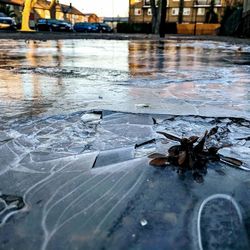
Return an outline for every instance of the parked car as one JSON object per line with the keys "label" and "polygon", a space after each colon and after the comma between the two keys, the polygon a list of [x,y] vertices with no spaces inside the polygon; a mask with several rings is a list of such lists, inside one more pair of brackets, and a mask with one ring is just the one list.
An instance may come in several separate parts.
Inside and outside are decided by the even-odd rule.
{"label": "parked car", "polygon": [[40,19],[37,21],[36,28],[39,31],[61,31],[68,32],[73,31],[73,29],[72,24],[64,20],[50,19]]}
{"label": "parked car", "polygon": [[98,28],[98,32],[103,33],[109,33],[113,32],[113,30],[108,24],[104,23],[94,23],[97,27]]}
{"label": "parked car", "polygon": [[98,32],[98,28],[94,23],[82,22],[77,22],[79,23],[75,23],[73,28],[75,28],[73,29],[77,32]]}
{"label": "parked car", "polygon": [[13,30],[13,31],[17,29],[16,23],[14,19],[10,17],[0,17],[0,30]]}

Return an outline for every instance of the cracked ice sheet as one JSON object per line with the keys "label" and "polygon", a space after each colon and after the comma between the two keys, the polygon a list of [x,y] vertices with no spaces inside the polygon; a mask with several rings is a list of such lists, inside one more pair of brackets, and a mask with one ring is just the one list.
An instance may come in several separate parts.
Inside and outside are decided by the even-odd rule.
{"label": "cracked ice sheet", "polygon": [[[242,208],[246,229],[249,233],[250,198],[248,192],[243,191],[249,189],[249,172],[244,172],[219,163],[211,165],[202,185],[194,182],[190,172],[185,179],[180,179],[175,171],[170,168],[164,170],[150,167],[146,156],[151,152],[165,152],[173,143],[162,144],[162,136],[155,131],[167,131],[178,136],[203,135],[204,131],[216,125],[220,126],[219,133],[221,143],[234,143],[227,155],[236,157],[250,164],[249,153],[249,121],[243,119],[227,118],[223,119],[186,116],[131,114],[106,111],[90,113],[80,112],[59,116],[41,117],[10,123],[2,137],[0,155],[5,156],[5,150],[9,151],[10,159],[1,163],[0,188],[1,193],[16,195],[23,197],[26,207],[11,216],[0,228],[1,248],[10,249],[84,249],[151,248],[194,249],[195,243],[197,210],[202,201],[211,195],[221,193],[232,195]],[[236,233],[225,241],[235,248],[239,238],[244,248],[247,244],[244,226],[240,235]],[[135,144],[142,145],[135,149]],[[76,147],[72,151],[72,144]]]}

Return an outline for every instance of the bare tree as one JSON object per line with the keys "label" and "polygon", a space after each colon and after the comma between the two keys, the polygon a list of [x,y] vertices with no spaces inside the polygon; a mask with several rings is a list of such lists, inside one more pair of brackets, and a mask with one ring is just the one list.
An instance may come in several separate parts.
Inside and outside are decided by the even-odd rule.
{"label": "bare tree", "polygon": [[152,33],[155,34],[159,33],[159,25],[157,25],[158,15],[158,8],[156,6],[155,0],[150,0],[150,2],[152,13]]}
{"label": "bare tree", "polygon": [[56,19],[56,9],[57,1],[51,1],[51,3],[49,7],[50,13],[50,18],[55,19]]}
{"label": "bare tree", "polygon": [[165,35],[165,30],[166,14],[166,10],[167,0],[161,0],[161,3],[159,4],[160,12],[160,26],[159,31],[160,37],[164,37]]}
{"label": "bare tree", "polygon": [[178,22],[180,25],[183,21],[183,14],[184,4],[184,0],[180,0],[179,3],[179,11],[178,18]]}
{"label": "bare tree", "polygon": [[155,0],[150,0],[150,2],[152,13],[152,33],[154,34],[158,34],[162,37],[164,37],[165,29],[166,12],[166,8],[167,0],[158,0],[157,5]]}
{"label": "bare tree", "polygon": [[211,1],[210,7],[206,14],[205,19],[205,23],[218,23],[218,15],[216,14],[214,8],[215,10],[215,2],[216,1],[212,0]]}

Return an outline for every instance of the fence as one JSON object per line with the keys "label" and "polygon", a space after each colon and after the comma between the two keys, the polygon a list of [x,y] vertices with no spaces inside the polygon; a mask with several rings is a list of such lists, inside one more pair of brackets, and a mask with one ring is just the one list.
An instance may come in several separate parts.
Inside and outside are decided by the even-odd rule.
{"label": "fence", "polygon": [[199,23],[195,24],[177,24],[177,34],[194,35],[217,35],[219,32],[220,24],[202,24]]}

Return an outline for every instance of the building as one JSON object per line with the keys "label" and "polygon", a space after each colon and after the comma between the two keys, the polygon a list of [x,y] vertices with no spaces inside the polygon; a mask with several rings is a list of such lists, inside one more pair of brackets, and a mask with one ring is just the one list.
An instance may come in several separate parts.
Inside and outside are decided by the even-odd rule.
{"label": "building", "polygon": [[10,6],[10,9],[15,12],[16,17],[16,19],[15,17],[17,23],[21,23],[22,15],[23,4],[23,0],[0,0],[0,5],[6,5]]}
{"label": "building", "polygon": [[[84,14],[74,7],[70,5],[68,5],[57,3],[55,6],[55,18],[61,20],[65,20],[69,21],[73,23],[78,22],[84,22],[86,19],[86,15]],[[37,19],[42,18],[51,18],[51,10],[49,9],[50,3],[49,1],[43,0],[38,0],[33,9],[30,15],[30,27],[34,27],[37,20]],[[15,18],[17,23],[21,23],[22,17],[22,13],[24,2],[24,0],[0,0],[0,4],[2,4],[10,6],[11,8],[15,13],[16,14],[16,18]]]}
{"label": "building", "polygon": [[85,15],[84,13],[85,17],[84,21],[86,22],[90,22],[95,23],[96,22],[100,22],[100,19],[96,14],[92,13],[85,13]]}
{"label": "building", "polygon": [[[225,7],[227,6],[228,2],[227,0],[167,0],[166,19],[166,23],[176,23],[180,27],[181,27],[180,23],[183,24],[188,24],[197,25],[198,28],[200,24],[206,24],[206,19],[207,13],[211,10],[211,6],[213,5],[213,9],[216,14],[218,18],[217,25],[211,25],[216,29],[223,16]],[[152,13],[150,4],[150,0],[130,0],[129,5],[129,23],[151,23]],[[182,21],[179,23],[180,17],[180,10],[182,10],[182,14],[181,17]]]}

